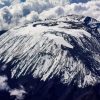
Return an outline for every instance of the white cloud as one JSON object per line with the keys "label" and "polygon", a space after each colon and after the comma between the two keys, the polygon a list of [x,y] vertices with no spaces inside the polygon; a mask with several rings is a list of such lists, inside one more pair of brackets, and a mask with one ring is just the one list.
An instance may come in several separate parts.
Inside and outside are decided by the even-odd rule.
{"label": "white cloud", "polygon": [[23,100],[26,93],[26,92],[23,86],[19,86],[21,87],[19,89],[15,88],[16,89],[11,89],[11,88],[8,84],[8,80],[7,76],[3,75],[1,76],[0,77],[0,91],[5,90],[9,92],[10,94],[10,96],[15,96],[16,98],[16,100]]}
{"label": "white cloud", "polygon": [[41,20],[42,18],[42,20],[54,18],[59,16],[63,16],[64,14],[64,8],[61,6],[57,6],[53,8],[51,8],[51,9],[47,11],[43,11],[40,15],[41,16],[39,16]]}
{"label": "white cloud", "polygon": [[23,89],[13,89],[8,92],[10,92],[10,96],[15,96],[16,98],[16,100],[23,100],[24,98],[25,93],[26,95],[26,91]]}
{"label": "white cloud", "polygon": [[57,7],[59,6],[49,9],[51,10],[45,11],[44,11],[40,14],[40,18],[43,19],[47,19],[56,17],[64,15],[74,14],[88,16],[92,17],[98,20],[100,20],[100,1],[89,1],[91,2],[83,3],[78,3],[66,4],[65,6],[61,6]]}
{"label": "white cloud", "polygon": [[26,20],[29,22],[33,22],[39,20],[39,16],[37,12],[33,11],[31,13],[26,16]]}
{"label": "white cloud", "polygon": [[74,3],[70,5],[65,6],[65,13],[68,14],[77,14],[86,16],[90,16],[97,19],[98,20],[99,20],[100,14],[100,1],[89,1],[91,2],[84,3],[80,3],[76,4]]}
{"label": "white cloud", "polygon": [[9,88],[8,84],[7,83],[8,78],[5,76],[0,76],[0,90],[8,90]]}
{"label": "white cloud", "polygon": [[5,30],[11,28],[20,24],[25,24],[33,22],[39,20],[39,18],[43,20],[46,19],[53,18],[65,15],[72,14],[82,15],[86,16],[90,16],[94,18],[95,18],[100,21],[100,1],[92,1],[85,3],[79,3],[75,4],[77,3],[68,4],[64,3],[67,5],[62,5],[59,3],[57,4],[43,1],[38,0],[34,1],[36,0],[26,0],[26,2],[20,3],[16,3],[10,6],[4,6],[4,7],[0,9],[0,30],[5,29]]}
{"label": "white cloud", "polygon": [[0,9],[0,30],[4,29],[5,30],[11,28],[20,24],[21,23],[22,25],[22,21],[24,23],[27,23],[27,21],[31,22],[31,21],[35,22],[34,21],[38,20],[38,13],[40,13],[44,10],[46,10],[53,7],[53,4],[52,4],[42,1],[41,2],[35,1],[34,0],[29,2],[28,1],[21,3],[16,3],[10,6],[4,6],[4,7]]}

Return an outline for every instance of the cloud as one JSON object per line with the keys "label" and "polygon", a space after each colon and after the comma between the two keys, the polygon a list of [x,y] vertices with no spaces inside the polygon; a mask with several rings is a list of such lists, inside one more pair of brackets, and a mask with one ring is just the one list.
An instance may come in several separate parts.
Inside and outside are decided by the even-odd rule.
{"label": "cloud", "polygon": [[7,82],[8,78],[5,76],[0,76],[0,90],[9,90],[9,87]]}
{"label": "cloud", "polygon": [[23,88],[19,89],[16,88],[9,91],[10,92],[10,96],[15,96],[16,98],[16,100],[23,100],[26,93],[26,92]]}
{"label": "cloud", "polygon": [[49,11],[43,11],[40,15],[39,17],[42,19],[46,19],[53,18],[60,16],[73,14],[80,15],[88,16],[98,19],[96,20],[100,20],[100,1],[89,1],[91,2],[83,3],[77,3],[67,4],[64,6],[58,6],[60,7],[57,6],[48,10]]}
{"label": "cloud", "polygon": [[0,8],[1,8],[5,6],[9,6],[11,4],[11,0],[0,0]]}
{"label": "cloud", "polygon": [[38,18],[38,13],[42,13],[41,12],[50,8],[54,7],[53,4],[43,1],[36,1],[32,0],[34,1],[28,1],[20,3],[16,3],[9,6],[5,6],[0,9],[0,30],[7,30],[13,27],[18,25],[23,22],[23,23],[27,23],[27,21],[29,22],[33,22],[37,20],[38,20],[39,16]]}
{"label": "cloud", "polygon": [[24,100],[24,98],[27,93],[22,85],[18,88],[16,88],[16,85],[14,89],[12,89],[8,84],[8,80],[10,80],[6,77],[8,76],[3,75],[1,76],[0,77],[0,91],[6,91],[11,95],[9,96],[14,96],[15,98],[15,100]]}
{"label": "cloud", "polygon": [[7,30],[13,27],[17,26],[21,24],[24,24],[31,23],[40,19],[44,20],[46,19],[55,18],[61,16],[65,16],[71,14],[81,15],[88,16],[95,18],[100,21],[100,1],[90,1],[86,3],[75,3],[67,4],[66,2],[64,6],[64,4],[62,5],[59,3],[56,4],[54,3],[37,0],[38,1],[32,0],[26,0],[26,2],[19,3],[15,3],[15,4],[9,6],[5,6],[0,9],[0,30]]}
{"label": "cloud", "polygon": [[26,16],[26,20],[29,22],[33,22],[39,20],[39,16],[37,12],[33,11],[31,13]]}
{"label": "cloud", "polygon": [[39,18],[42,19],[42,20],[55,18],[59,16],[63,16],[64,14],[64,8],[61,6],[57,6],[53,8],[52,8],[49,10],[48,11],[44,11],[40,14]]}
{"label": "cloud", "polygon": [[89,16],[97,19],[98,21],[100,18],[100,1],[89,1],[91,2],[83,3],[77,3],[79,4],[73,3],[69,5],[67,5],[63,8],[65,8],[65,13],[68,14],[76,14],[80,15]]}

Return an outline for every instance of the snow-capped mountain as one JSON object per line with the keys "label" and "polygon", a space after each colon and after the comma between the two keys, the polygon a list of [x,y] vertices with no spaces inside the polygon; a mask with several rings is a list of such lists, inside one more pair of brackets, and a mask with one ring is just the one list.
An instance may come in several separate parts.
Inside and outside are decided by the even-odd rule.
{"label": "snow-capped mountain", "polygon": [[[25,25],[20,27],[20,26],[11,29],[6,32],[1,31],[2,35],[0,37],[0,69],[1,75],[5,75],[8,77],[8,81],[11,87],[13,87],[17,85],[23,85],[28,95],[25,100],[34,100],[32,99],[39,100],[65,100],[69,98],[69,100],[81,100],[83,99],[76,99],[81,96],[81,94],[75,99],[73,99],[75,98],[70,96],[73,91],[73,86],[77,87],[77,92],[81,91],[83,93],[87,92],[86,91],[83,89],[89,87],[87,86],[95,86],[95,85],[100,83],[100,28],[100,23],[96,20],[90,17],[87,17],[75,15],[70,15],[66,16],[48,20],[35,22],[32,24]],[[74,94],[75,97],[78,94]],[[26,99],[29,97],[31,99]],[[88,100],[90,99],[86,99],[84,100]],[[92,100],[96,100],[98,99],[94,99]]]}
{"label": "snow-capped mountain", "polygon": [[100,100],[100,42],[100,0],[0,0],[0,100]]}

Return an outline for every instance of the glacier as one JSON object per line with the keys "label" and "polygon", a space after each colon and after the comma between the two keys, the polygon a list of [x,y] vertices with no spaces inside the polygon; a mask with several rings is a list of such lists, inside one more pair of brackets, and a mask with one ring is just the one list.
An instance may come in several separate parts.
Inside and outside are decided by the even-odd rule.
{"label": "glacier", "polygon": [[[0,36],[0,61],[1,61],[7,65],[12,66],[11,69],[11,77],[14,78],[14,77],[19,78],[20,76],[24,76],[29,74],[32,73],[33,77],[36,78],[40,78],[45,81],[45,80],[50,79],[54,76],[58,76],[63,78],[61,78],[62,83],[65,83],[70,84],[71,80],[72,81],[78,74],[80,78],[76,81],[79,87],[83,87],[89,85],[93,85],[97,82],[99,82],[99,67],[100,63],[99,60],[100,56],[99,54],[100,50],[99,39],[100,34],[98,30],[100,26],[98,28],[98,23],[93,19],[91,19],[91,22],[87,23],[83,22],[85,21],[87,17],[81,17],[73,15],[71,16],[72,15],[65,17],[61,17],[57,19],[48,20],[44,21],[36,22],[33,24],[28,25],[20,27],[16,27],[12,29],[7,31],[7,32]],[[80,79],[82,76],[82,80]],[[59,74],[62,73],[61,75]]]}

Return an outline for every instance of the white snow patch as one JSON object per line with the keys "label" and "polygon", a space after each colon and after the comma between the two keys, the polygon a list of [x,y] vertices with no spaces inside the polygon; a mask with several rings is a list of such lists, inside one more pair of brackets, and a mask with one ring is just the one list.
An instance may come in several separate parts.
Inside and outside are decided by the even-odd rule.
{"label": "white snow patch", "polygon": [[[25,27],[22,28],[20,28],[18,30],[16,30],[16,28],[15,29],[10,30],[11,31],[11,33],[15,33],[13,35],[34,35],[36,37],[36,36],[39,36],[39,34],[42,35],[45,32],[48,31],[48,27],[46,26],[37,25],[36,27],[33,27],[32,24],[29,25]],[[17,32],[16,32],[17,31]]]}
{"label": "white snow patch", "polygon": [[88,85],[94,85],[96,82],[95,76],[94,78],[91,74],[90,72],[90,74],[85,76],[83,84],[83,86]]}
{"label": "white snow patch", "polygon": [[76,37],[83,37],[83,35],[88,36],[86,37],[91,37],[91,34],[87,32],[82,29],[68,29],[67,28],[66,33]]}
{"label": "white snow patch", "polygon": [[[16,29],[17,28],[13,29],[10,30],[13,35],[34,35],[36,37],[40,35],[43,35],[45,31],[46,32],[51,31],[63,32],[67,34],[69,34],[75,37],[80,38],[78,37],[83,37],[84,35],[88,37],[91,37],[91,34],[87,32],[82,29],[69,29],[61,28],[59,25],[55,26],[48,26],[50,27],[46,26],[38,25],[35,27],[31,26],[33,25],[31,24],[25,27],[21,28],[20,28],[16,30]],[[53,38],[53,36],[51,35],[49,36]],[[60,36],[59,38],[62,40]],[[54,37],[55,39],[55,34]]]}
{"label": "white snow patch", "polygon": [[100,34],[100,28],[97,29]]}
{"label": "white snow patch", "polygon": [[53,34],[45,34],[47,35],[43,35],[45,36],[49,38],[49,39],[53,39],[56,43],[56,44],[63,45],[70,48],[73,48],[73,46],[69,43],[66,41],[65,41],[63,37],[57,36]]}

